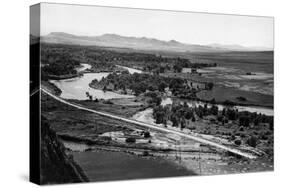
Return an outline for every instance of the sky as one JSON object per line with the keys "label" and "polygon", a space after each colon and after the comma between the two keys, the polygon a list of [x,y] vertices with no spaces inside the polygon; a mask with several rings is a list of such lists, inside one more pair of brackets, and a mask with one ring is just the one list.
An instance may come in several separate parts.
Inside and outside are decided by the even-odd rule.
{"label": "sky", "polygon": [[76,35],[81,35],[94,36],[111,33],[126,36],[156,38],[162,40],[176,40],[183,43],[207,45],[216,43],[220,44],[241,45],[248,47],[260,47],[273,48],[274,42],[274,21],[272,17],[265,17],[243,16],[186,12],[153,10],[119,8],[75,5],[57,4],[42,3],[41,6],[41,35],[46,35],[52,32],[64,32]]}

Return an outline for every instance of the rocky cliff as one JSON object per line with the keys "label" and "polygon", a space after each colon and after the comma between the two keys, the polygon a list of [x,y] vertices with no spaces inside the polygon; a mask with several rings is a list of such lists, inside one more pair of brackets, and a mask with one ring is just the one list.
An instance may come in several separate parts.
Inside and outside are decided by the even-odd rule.
{"label": "rocky cliff", "polygon": [[58,139],[56,133],[51,129],[47,121],[47,119],[42,116],[41,119],[41,175],[40,180],[41,184],[67,183],[83,182],[88,181],[88,179],[81,168],[75,163],[71,156],[68,156],[65,152],[65,148],[62,143]]}

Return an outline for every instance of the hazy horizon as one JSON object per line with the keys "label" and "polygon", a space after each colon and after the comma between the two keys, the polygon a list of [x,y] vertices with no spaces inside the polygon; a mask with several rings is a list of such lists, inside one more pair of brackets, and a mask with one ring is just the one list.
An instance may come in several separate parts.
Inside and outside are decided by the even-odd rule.
{"label": "hazy horizon", "polygon": [[121,8],[92,6],[41,3],[41,36],[47,35],[53,32],[62,32],[74,35],[83,36],[98,36],[106,34],[114,34],[127,37],[135,37],[139,38],[144,37],[167,41],[174,40],[179,42],[188,44],[209,45],[217,44],[226,45],[240,45],[246,47],[260,47],[273,49],[274,45],[273,38],[273,18],[269,17],[262,17],[216,14],[183,12],[139,9]]}
{"label": "hazy horizon", "polygon": [[[256,46],[247,46],[234,43],[230,44],[213,43],[205,44],[191,43],[187,43],[173,39],[167,40],[162,40],[158,38],[146,36],[137,37],[135,36],[127,36],[116,33],[105,33],[98,35],[79,35],[67,32],[61,31],[54,31],[42,36],[46,36],[52,33],[63,33],[73,35],[80,37],[96,37],[105,35],[109,34],[110,35],[116,35],[124,37],[130,37],[141,38],[154,39],[163,41],[168,42],[174,40],[181,43],[186,44],[196,45],[200,45],[204,46],[204,45],[208,46],[213,45],[231,45],[235,46],[235,45],[244,47],[249,48],[259,48],[257,47],[264,48],[269,48],[269,49],[272,47]],[[272,48],[273,50],[273,47]]]}

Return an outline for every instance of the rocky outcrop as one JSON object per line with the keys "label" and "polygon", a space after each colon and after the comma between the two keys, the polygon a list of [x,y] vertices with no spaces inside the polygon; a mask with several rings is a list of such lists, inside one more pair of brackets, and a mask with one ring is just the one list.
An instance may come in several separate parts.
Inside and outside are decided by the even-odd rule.
{"label": "rocky outcrop", "polygon": [[47,121],[48,120],[41,115],[41,170],[40,183],[43,184],[66,183],[84,182],[89,180],[88,179],[81,168],[75,163],[71,156],[67,155],[65,152],[65,148],[62,143],[58,139],[56,133],[51,129]]}

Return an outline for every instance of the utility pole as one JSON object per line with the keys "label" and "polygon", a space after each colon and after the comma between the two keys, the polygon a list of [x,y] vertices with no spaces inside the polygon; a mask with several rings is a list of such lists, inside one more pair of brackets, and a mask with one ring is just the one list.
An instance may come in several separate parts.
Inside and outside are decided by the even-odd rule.
{"label": "utility pole", "polygon": [[177,141],[175,139],[175,153],[176,161],[178,157],[177,156]]}
{"label": "utility pole", "polygon": [[181,148],[180,141],[178,141],[179,143],[179,160],[181,164]]}
{"label": "utility pole", "polygon": [[201,147],[199,143],[199,162],[198,160],[199,164],[200,176],[202,174],[201,163]]}

